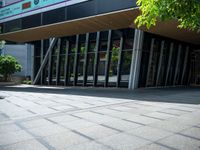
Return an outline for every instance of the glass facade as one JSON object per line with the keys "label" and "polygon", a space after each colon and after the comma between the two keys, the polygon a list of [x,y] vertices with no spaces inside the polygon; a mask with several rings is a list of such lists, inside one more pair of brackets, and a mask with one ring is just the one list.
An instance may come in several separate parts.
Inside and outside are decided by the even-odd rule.
{"label": "glass facade", "polygon": [[[39,79],[38,84],[70,86],[92,86],[115,87],[128,87],[129,83],[130,73],[134,50],[133,51],[135,29],[127,28],[128,29],[112,30],[85,34],[59,38],[49,55],[47,61]],[[192,80],[192,72],[199,73],[191,70],[193,68],[197,68],[200,66],[191,66],[191,60],[197,61],[195,56],[193,58],[193,47],[189,44],[144,32],[143,45],[141,50],[142,54],[140,65],[139,82],[139,87],[153,87],[185,85],[189,84],[191,80],[194,82],[199,82],[199,78]],[[41,65],[49,46],[50,40],[43,40],[41,41],[34,42],[35,48],[34,58],[35,66],[35,77],[38,70],[40,65]]]}
{"label": "glass facade", "polygon": [[189,84],[190,52],[192,51],[191,46],[190,44],[185,43],[166,38],[154,35],[149,33],[145,33],[143,48],[142,53],[141,67],[140,72],[139,87],[149,87],[168,86],[187,85]]}
{"label": "glass facade", "polygon": [[[121,30],[113,30],[105,31],[94,33],[90,33],[68,37],[59,38],[55,45],[50,53],[48,60],[42,72],[42,75],[39,83],[43,84],[52,85],[65,85],[88,86],[119,86],[128,87],[128,78],[129,78],[133,44],[134,36],[134,29],[125,29]],[[38,41],[34,42],[35,48],[35,67],[35,72],[36,74],[42,61],[41,58],[44,58],[45,53],[48,48],[49,40],[43,40],[42,42]],[[40,56],[43,55],[43,57]],[[37,63],[40,62],[40,64]]]}

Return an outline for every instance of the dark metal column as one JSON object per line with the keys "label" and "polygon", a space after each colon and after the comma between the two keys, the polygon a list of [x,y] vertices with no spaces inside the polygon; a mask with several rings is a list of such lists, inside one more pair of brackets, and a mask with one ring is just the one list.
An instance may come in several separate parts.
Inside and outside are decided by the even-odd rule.
{"label": "dark metal column", "polygon": [[68,85],[69,75],[69,42],[67,39],[66,44],[66,49],[65,60],[64,73],[64,86]]}
{"label": "dark metal column", "polygon": [[36,84],[38,81],[41,74],[41,72],[44,68],[47,62],[49,56],[51,56],[51,54],[50,54],[57,40],[57,38],[53,38],[51,42],[50,41],[50,45],[47,51],[43,61],[41,65],[35,78],[33,82],[33,84]]}
{"label": "dark metal column", "polygon": [[147,75],[146,82],[146,86],[147,88],[148,84],[151,68],[152,61],[154,46],[155,41],[154,37],[151,41],[151,46],[149,58],[148,67]]}
{"label": "dark metal column", "polygon": [[178,50],[177,59],[175,71],[173,83],[173,85],[176,85],[177,76],[180,65],[180,56],[182,48],[182,46],[180,43]]}
{"label": "dark metal column", "polygon": [[144,32],[140,30],[136,29],[135,30],[134,39],[133,48],[133,52],[132,56],[130,72],[129,81],[129,89],[134,90],[134,89],[138,88],[139,81],[139,77],[141,64],[142,50],[143,44]]}
{"label": "dark metal column", "polygon": [[159,59],[158,68],[156,80],[156,86],[158,86],[158,83],[160,78],[161,66],[162,68],[163,55],[165,43],[165,41],[162,41],[161,46],[160,56]]}
{"label": "dark metal column", "polygon": [[121,72],[122,58],[122,53],[124,42],[124,41],[123,32],[120,38],[120,42],[119,57],[117,69],[117,80],[116,87],[119,87],[120,85],[121,76]]}
{"label": "dark metal column", "polygon": [[[49,53],[49,57],[48,66],[48,85],[52,84],[51,83],[51,79],[52,65],[52,49]],[[52,41],[50,38],[50,43]],[[53,50],[53,47],[52,48]]]}
{"label": "dark metal column", "polygon": [[112,30],[109,30],[108,37],[107,50],[107,54],[105,55],[107,55],[106,59],[105,74],[105,81],[104,86],[107,87],[108,86],[109,72],[110,63],[111,55],[112,41]]}
{"label": "dark metal column", "polygon": [[60,72],[59,74],[60,71],[59,70],[60,66],[59,68],[60,64],[60,54],[61,42],[61,38],[59,38],[58,41],[57,45],[58,51],[57,56],[56,69],[56,85],[58,85],[60,79],[59,75],[60,77]]}
{"label": "dark metal column", "polygon": [[182,63],[184,63],[183,66],[183,70],[181,80],[181,85],[183,85],[184,79],[186,72],[187,65],[189,52],[189,46],[187,46],[185,54],[184,62]]}
{"label": "dark metal column", "polygon": [[171,63],[172,59],[172,57],[174,45],[175,44],[171,43],[170,46],[169,58],[168,59],[167,69],[165,81],[165,86],[167,86],[169,74],[170,69],[172,61]]}
{"label": "dark metal column", "polygon": [[94,79],[93,86],[96,86],[97,85],[98,71],[98,67],[99,61],[98,60],[99,56],[99,52],[100,40],[100,32],[97,32],[96,43],[95,59],[94,62]]}
{"label": "dark metal column", "polygon": [[[41,54],[40,52],[41,59],[39,60],[41,60],[40,64],[42,64],[43,60],[44,52],[44,40],[41,40]],[[41,72],[40,83],[42,86],[43,82],[43,71],[44,73],[43,69]]]}
{"label": "dark metal column", "polygon": [[85,50],[85,54],[83,55],[85,55],[84,59],[84,63],[83,70],[84,71],[83,74],[83,86],[86,86],[87,80],[87,71],[88,61],[88,57],[89,43],[90,34],[88,33],[87,32],[86,37]]}
{"label": "dark metal column", "polygon": [[75,45],[76,49],[74,62],[74,66],[73,70],[74,68],[73,72],[74,76],[74,81],[73,85],[76,86],[77,82],[78,73],[77,75],[78,67],[78,60],[79,46],[79,35],[76,35],[76,47]]}

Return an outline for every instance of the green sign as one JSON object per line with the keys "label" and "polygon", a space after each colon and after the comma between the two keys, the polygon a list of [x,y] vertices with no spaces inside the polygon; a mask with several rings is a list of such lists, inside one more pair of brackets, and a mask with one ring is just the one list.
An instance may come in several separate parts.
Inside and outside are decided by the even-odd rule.
{"label": "green sign", "polygon": [[12,5],[6,6],[2,8],[0,8],[0,19],[3,19],[13,16],[26,12],[41,8],[51,5],[62,2],[67,1],[65,0],[25,0],[23,1],[22,1],[18,3],[16,3]]}

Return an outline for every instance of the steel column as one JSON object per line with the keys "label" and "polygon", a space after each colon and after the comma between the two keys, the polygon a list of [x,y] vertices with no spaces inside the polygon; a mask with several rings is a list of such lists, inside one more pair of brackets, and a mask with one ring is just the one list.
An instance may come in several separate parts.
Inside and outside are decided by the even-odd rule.
{"label": "steel column", "polygon": [[160,78],[161,66],[162,68],[163,55],[165,43],[165,41],[162,41],[161,46],[161,48],[159,60],[158,68],[156,80],[156,86],[158,86],[158,83]]}
{"label": "steel column", "polygon": [[58,51],[57,56],[56,69],[56,85],[58,85],[60,79],[59,75],[60,77],[60,72],[59,74],[60,70],[59,72],[60,60],[60,52],[61,44],[61,40],[59,37],[57,45]]}
{"label": "steel column", "polygon": [[77,75],[78,67],[78,60],[79,46],[79,35],[76,35],[76,46],[75,47],[76,49],[74,61],[74,66],[73,70],[74,68],[73,72],[74,76],[74,80],[73,84],[75,87],[77,83],[78,73]]}
{"label": "steel column", "polygon": [[148,82],[151,69],[152,59],[153,57],[153,53],[155,40],[154,37],[151,41],[151,46],[149,58],[148,67],[147,75],[146,80],[146,88],[148,86]]}
{"label": "steel column", "polygon": [[99,59],[99,54],[100,40],[100,32],[97,32],[96,41],[96,49],[95,53],[94,68],[94,79],[93,86],[96,86],[97,85],[98,73],[98,66],[99,62],[98,57]]}
{"label": "steel column", "polygon": [[67,39],[66,44],[66,50],[65,59],[64,72],[64,86],[68,85],[69,75],[69,42]]}
{"label": "steel column", "polygon": [[107,50],[106,55],[106,59],[105,74],[105,79],[104,86],[107,87],[108,85],[109,76],[110,62],[111,55],[110,52],[111,54],[112,42],[112,30],[109,30],[108,35]]}
{"label": "steel column", "polygon": [[[41,57],[40,61],[41,59],[40,63],[41,65],[43,61],[44,51],[44,40],[41,40],[41,50],[40,57]],[[40,83],[42,86],[43,82],[43,70],[41,72]]]}
{"label": "steel column", "polygon": [[44,69],[45,65],[47,62],[48,58],[50,54],[50,53],[55,45],[57,40],[57,38],[53,38],[51,42],[50,41],[50,45],[47,51],[43,61],[41,65],[35,78],[33,82],[33,84],[36,84],[39,79],[40,75],[41,75],[41,71]]}
{"label": "steel column", "polygon": [[85,51],[84,63],[83,70],[84,71],[83,74],[83,86],[86,86],[87,80],[87,74],[88,60],[88,56],[89,42],[90,35],[88,32],[86,35]]}
{"label": "steel column", "polygon": [[141,63],[142,49],[143,44],[144,32],[140,30],[136,29],[135,28],[135,33],[133,46],[133,50],[131,66],[130,72],[129,83],[129,89],[133,90],[137,88],[138,88],[139,80],[140,67]]}
{"label": "steel column", "polygon": [[170,46],[169,58],[168,59],[167,69],[165,81],[165,86],[167,86],[167,85],[169,74],[170,69],[172,61],[171,63],[172,59],[172,57],[174,45],[175,44],[171,43]]}
{"label": "steel column", "polygon": [[180,64],[180,56],[182,48],[182,46],[180,43],[178,50],[177,59],[175,71],[173,83],[174,86],[176,84],[177,76]]}
{"label": "steel column", "polygon": [[119,87],[120,85],[121,75],[121,71],[122,57],[122,53],[124,42],[124,38],[122,33],[120,39],[120,44],[119,55],[118,53],[119,57],[117,68],[117,80],[116,87]]}
{"label": "steel column", "polygon": [[186,71],[188,59],[189,49],[189,47],[186,48],[185,56],[184,60],[183,69],[181,80],[181,85],[183,85],[183,83]]}

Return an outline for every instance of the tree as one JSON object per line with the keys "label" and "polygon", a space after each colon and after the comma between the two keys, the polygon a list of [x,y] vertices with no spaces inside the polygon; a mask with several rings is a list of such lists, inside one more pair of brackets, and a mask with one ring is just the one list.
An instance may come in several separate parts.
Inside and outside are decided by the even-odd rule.
{"label": "tree", "polygon": [[151,26],[155,26],[158,20],[163,21],[172,20],[174,19],[178,21],[178,27],[181,28],[187,29],[200,32],[200,4],[199,0],[137,0],[137,6],[138,4],[140,11],[141,9],[141,14],[136,18],[135,23],[136,23],[138,27],[145,26],[146,26],[148,30]]}
{"label": "tree", "polygon": [[5,55],[7,56],[0,56],[0,74],[2,74],[4,78],[4,81],[8,81],[9,77],[16,72],[20,72],[22,68],[22,67],[18,62],[13,56]]}

